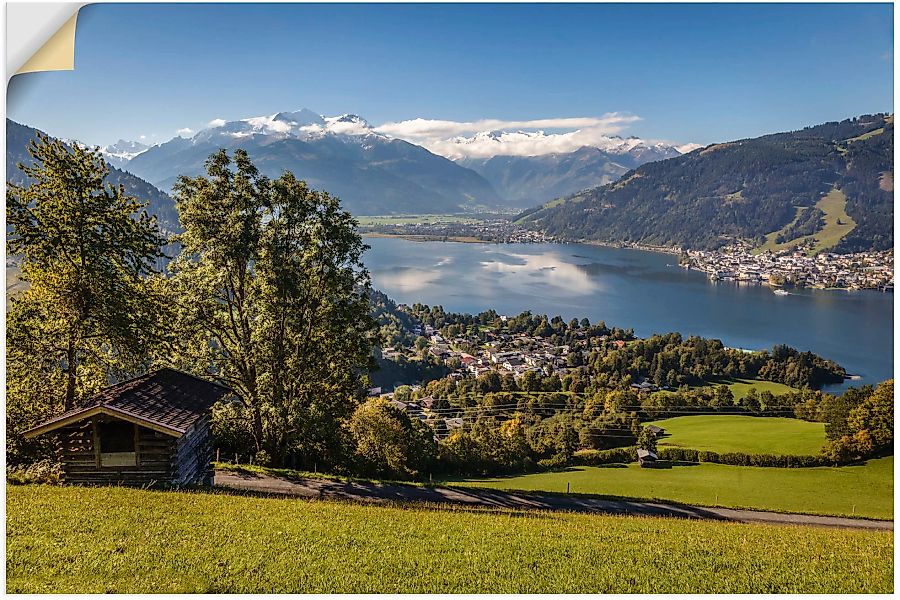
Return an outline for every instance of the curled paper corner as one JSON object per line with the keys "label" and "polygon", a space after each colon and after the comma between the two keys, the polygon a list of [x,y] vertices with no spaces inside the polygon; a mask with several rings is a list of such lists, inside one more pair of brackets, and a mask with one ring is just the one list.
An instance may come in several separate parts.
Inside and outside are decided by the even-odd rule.
{"label": "curled paper corner", "polygon": [[47,42],[19,68],[16,74],[44,71],[61,70],[74,70],[75,35],[78,13],[76,12],[66,23],[53,34]]}
{"label": "curled paper corner", "polygon": [[[7,39],[8,59],[16,60],[16,54],[20,63],[13,75],[36,72],[60,70],[74,70],[74,59],[76,28],[79,11],[85,4],[73,3],[49,3],[42,5],[47,8],[42,11],[34,11],[40,4],[32,4],[27,11],[18,8],[15,13],[17,23],[10,23],[11,9],[16,3],[10,3],[7,7],[7,27],[22,27],[15,41],[16,48],[11,48],[14,42],[11,36]],[[7,67],[16,67],[7,63]]]}

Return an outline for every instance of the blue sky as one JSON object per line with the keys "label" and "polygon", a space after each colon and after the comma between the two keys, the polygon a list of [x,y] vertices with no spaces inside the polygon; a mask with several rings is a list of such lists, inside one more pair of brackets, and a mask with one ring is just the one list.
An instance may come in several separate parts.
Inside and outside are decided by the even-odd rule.
{"label": "blue sky", "polygon": [[708,143],[763,134],[872,112],[893,111],[893,7],[884,4],[716,5],[259,5],[107,4],[84,7],[78,20],[75,71],[15,76],[8,92],[8,116],[56,135],[104,145],[120,138],[162,142],[182,128],[199,129],[214,118],[236,119],[307,107],[324,114],[358,113],[375,125],[418,118],[453,121],[558,119],[569,117],[601,117],[609,112],[638,118],[615,132],[668,141]]}

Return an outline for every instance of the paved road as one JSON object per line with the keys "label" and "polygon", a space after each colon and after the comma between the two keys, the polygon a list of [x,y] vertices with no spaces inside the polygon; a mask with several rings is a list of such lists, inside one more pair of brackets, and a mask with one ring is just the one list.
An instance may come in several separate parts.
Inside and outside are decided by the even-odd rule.
{"label": "paved road", "polygon": [[215,486],[248,492],[287,495],[308,498],[331,499],[379,503],[415,502],[451,504],[471,507],[563,511],[687,518],[726,521],[876,530],[893,530],[893,521],[787,514],[770,512],[693,506],[640,501],[612,500],[597,498],[509,492],[471,488],[423,487],[314,479],[289,479],[260,474],[216,471]]}

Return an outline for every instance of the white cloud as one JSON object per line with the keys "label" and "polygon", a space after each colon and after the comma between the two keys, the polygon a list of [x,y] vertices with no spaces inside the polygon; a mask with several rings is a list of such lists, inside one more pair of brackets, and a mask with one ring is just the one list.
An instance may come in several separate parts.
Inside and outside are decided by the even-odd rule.
{"label": "white cloud", "polygon": [[140,134],[139,139],[143,140],[147,138],[147,136],[145,135],[141,135]]}
{"label": "white cloud", "polygon": [[418,118],[399,122],[387,123],[375,128],[379,132],[402,138],[435,138],[456,136],[484,131],[518,129],[564,129],[585,128],[600,129],[609,134],[616,134],[632,123],[641,119],[637,116],[620,113],[608,113],[600,117],[584,117],[523,120],[508,120],[488,119],[466,122],[426,119]]}
{"label": "white cloud", "polygon": [[223,126],[226,122],[225,120],[220,118],[217,118],[212,120],[208,123],[208,127],[214,128]]}
{"label": "white cloud", "polygon": [[678,145],[675,146],[676,150],[682,154],[688,153],[692,151],[704,147],[700,144],[694,143],[686,143],[688,144]]}
{"label": "white cloud", "polygon": [[186,128],[177,129],[176,134],[180,136],[185,136],[189,135],[193,133],[193,130],[189,128],[185,127]]}
{"label": "white cloud", "polygon": [[484,158],[499,155],[534,156],[555,153],[572,152],[584,146],[593,146],[601,149],[627,151],[630,142],[616,136],[633,123],[642,120],[639,116],[615,112],[605,114],[599,117],[574,117],[520,120],[486,119],[468,122],[462,122],[419,118],[398,122],[387,123],[374,129],[380,133],[403,139],[423,146],[435,153],[453,159],[466,158]]}
{"label": "white cloud", "polygon": [[292,127],[292,123],[274,119],[275,115],[263,116],[244,119],[243,121],[249,124],[254,130],[266,133],[287,133],[291,131]]}
{"label": "white cloud", "polygon": [[371,133],[372,129],[368,123],[363,119],[353,115],[343,115],[339,117],[325,117],[326,124],[324,128],[333,133],[345,135],[365,135]]}

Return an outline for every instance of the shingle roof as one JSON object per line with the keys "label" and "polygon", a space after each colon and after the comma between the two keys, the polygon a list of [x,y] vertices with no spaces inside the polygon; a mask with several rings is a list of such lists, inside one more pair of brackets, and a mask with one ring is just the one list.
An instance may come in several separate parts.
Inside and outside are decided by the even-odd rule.
{"label": "shingle roof", "polygon": [[78,419],[78,415],[88,416],[99,413],[108,413],[131,421],[142,422],[176,436],[183,434],[216,402],[232,392],[229,388],[170,368],[165,368],[106,388],[86,403],[63,413],[25,432],[29,437],[50,431]]}

